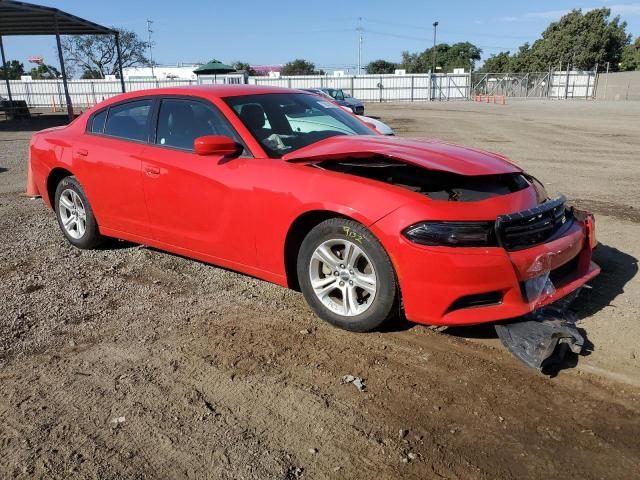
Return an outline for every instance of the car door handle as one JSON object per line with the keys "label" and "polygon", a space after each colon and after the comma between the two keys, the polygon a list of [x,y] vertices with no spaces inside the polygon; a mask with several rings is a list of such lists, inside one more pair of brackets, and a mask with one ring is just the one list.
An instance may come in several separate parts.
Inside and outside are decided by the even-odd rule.
{"label": "car door handle", "polygon": [[159,167],[147,166],[145,168],[145,172],[150,176],[156,176],[160,174],[160,169]]}
{"label": "car door handle", "polygon": [[81,148],[76,150],[76,154],[80,156],[87,156],[88,154],[88,150],[86,149]]}

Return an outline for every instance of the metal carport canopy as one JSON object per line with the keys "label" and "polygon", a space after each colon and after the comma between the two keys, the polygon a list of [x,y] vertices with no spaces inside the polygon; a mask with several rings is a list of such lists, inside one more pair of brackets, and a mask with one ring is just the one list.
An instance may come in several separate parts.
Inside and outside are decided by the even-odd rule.
{"label": "metal carport canopy", "polygon": [[[2,36],[33,35],[55,35],[57,43],[59,57],[69,116],[72,120],[73,112],[68,91],[67,80],[60,40],[60,35],[114,35],[116,43],[118,62],[122,91],[125,90],[121,61],[118,31],[89,21],[55,8],[48,7],[10,0],[0,0],[0,46],[2,50],[2,61],[6,72],[6,62],[2,40]],[[7,85],[9,96],[11,102],[11,95],[8,78]]]}

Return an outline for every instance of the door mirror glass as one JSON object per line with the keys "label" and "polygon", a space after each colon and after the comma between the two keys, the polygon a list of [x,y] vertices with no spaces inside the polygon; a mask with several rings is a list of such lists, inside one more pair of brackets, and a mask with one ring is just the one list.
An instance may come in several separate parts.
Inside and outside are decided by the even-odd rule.
{"label": "door mirror glass", "polygon": [[209,135],[196,138],[194,142],[194,151],[196,154],[205,156],[210,155],[221,156],[229,158],[234,158],[239,156],[243,150],[243,146],[231,138],[224,136]]}

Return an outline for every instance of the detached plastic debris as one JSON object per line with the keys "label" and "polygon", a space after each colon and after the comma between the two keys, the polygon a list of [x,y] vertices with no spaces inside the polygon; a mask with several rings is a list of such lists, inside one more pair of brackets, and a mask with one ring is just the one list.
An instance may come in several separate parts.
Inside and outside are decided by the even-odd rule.
{"label": "detached plastic debris", "polygon": [[566,355],[571,352],[577,355],[581,353],[586,340],[578,330],[575,324],[575,316],[566,308],[577,295],[577,291],[574,294],[556,303],[533,312],[519,320],[508,323],[496,324],[495,329],[502,342],[511,353],[529,367],[542,370],[551,370],[562,365],[565,361]]}
{"label": "detached plastic debris", "polygon": [[341,382],[343,384],[347,384],[351,383],[352,384],[360,391],[365,391],[366,389],[366,381],[360,377],[356,377],[352,375],[348,374],[342,377]]}

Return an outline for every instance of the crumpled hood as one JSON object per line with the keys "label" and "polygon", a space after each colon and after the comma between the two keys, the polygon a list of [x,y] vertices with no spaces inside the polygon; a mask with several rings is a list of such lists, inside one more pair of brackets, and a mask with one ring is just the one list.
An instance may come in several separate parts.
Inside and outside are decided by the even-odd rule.
{"label": "crumpled hood", "polygon": [[317,162],[327,160],[339,160],[349,158],[362,158],[382,156],[395,160],[432,170],[443,171],[470,176],[503,174],[523,171],[504,157],[497,154],[471,148],[459,146],[433,139],[412,139],[374,135],[368,136],[335,136],[315,143],[290,153],[283,156],[283,160],[290,162]]}

